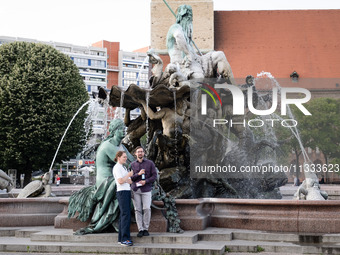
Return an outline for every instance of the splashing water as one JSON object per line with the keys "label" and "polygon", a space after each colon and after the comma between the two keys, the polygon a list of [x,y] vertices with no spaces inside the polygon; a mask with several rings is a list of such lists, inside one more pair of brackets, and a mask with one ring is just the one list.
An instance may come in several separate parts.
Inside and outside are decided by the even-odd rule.
{"label": "splashing water", "polygon": [[[149,57],[147,56],[146,56],[142,64],[137,76],[137,82],[136,82],[138,86],[138,82],[140,81],[141,72],[146,64],[147,61],[149,61]],[[148,82],[147,80],[146,88],[150,88],[149,80]]]}
{"label": "splashing water", "polygon": [[51,164],[50,167],[49,171],[52,171],[52,168],[56,157],[59,151],[60,147],[67,132],[73,121],[80,111],[88,104],[93,100],[88,100],[90,101],[85,102],[78,110],[74,115],[70,121],[62,137],[58,146],[55,154]]}
{"label": "splashing water", "polygon": [[120,106],[115,108],[114,115],[114,119],[123,119],[124,110],[123,105],[125,93],[125,91],[121,89],[121,95],[120,102]]}
{"label": "splashing water", "polygon": [[103,139],[107,138],[108,132],[109,125],[106,124],[111,121],[113,117],[114,115],[115,117],[115,113],[112,106],[109,105],[109,101],[108,98],[103,102],[104,111],[105,109],[104,121],[105,125],[104,126],[104,134]]}
{"label": "splashing water", "polygon": [[120,106],[120,110],[119,111],[120,115],[119,113],[120,119],[123,119],[123,109],[124,95],[125,94],[123,90],[121,93]]}
{"label": "splashing water", "polygon": [[[299,131],[297,127],[296,126],[294,127],[289,127],[289,128],[291,132],[297,140],[299,144],[304,160],[304,162],[311,162],[307,153],[302,143]],[[278,90],[278,94],[280,94],[281,90],[281,86],[271,73],[262,71],[261,73],[257,74],[257,79],[256,77],[255,81],[260,78],[268,78],[271,82],[272,86],[276,87]],[[287,103],[286,108],[287,106],[287,114],[289,117],[289,119],[295,119],[295,117],[292,112],[290,107]],[[266,132],[272,136],[274,134],[275,136],[275,133],[272,127],[267,128]],[[278,119],[282,121],[284,119],[275,113],[273,113],[269,116],[271,116]],[[266,105],[267,105],[264,101],[262,97],[259,97],[260,99],[261,104]]]}
{"label": "splashing water", "polygon": [[[96,144],[95,139],[89,139],[91,135],[89,131],[94,131],[90,128],[93,128],[92,121],[97,118],[101,114],[99,113],[100,103],[95,100],[91,100],[87,111],[87,116],[84,122],[85,136],[88,140],[82,150],[77,156],[77,158],[84,157],[88,157],[86,154],[93,150],[96,146]],[[106,125],[103,126],[105,135]],[[104,123],[106,123],[106,120],[104,120]]]}
{"label": "splashing water", "polygon": [[[263,130],[264,139],[270,143],[270,144],[277,145],[278,140],[276,134],[275,128],[273,126],[265,124],[265,125],[262,126]],[[262,156],[261,160],[263,164],[267,162],[271,162],[276,163],[277,159],[277,154],[275,149],[270,147],[264,147],[261,154]],[[261,83],[264,78],[268,78],[270,82],[265,84],[267,85],[265,86],[273,86],[273,80],[275,80],[270,73],[266,73],[262,72],[263,73],[258,74],[256,78],[254,80],[254,85],[256,89],[257,87],[257,83]],[[257,92],[258,96],[258,103],[256,109],[259,110],[268,110],[269,108],[268,104],[264,99],[262,94],[261,96],[259,92]],[[265,123],[266,123],[266,119],[271,118],[273,114],[268,114],[270,115],[259,115],[254,119],[262,120],[264,124]],[[267,96],[267,91],[266,94]]]}
{"label": "splashing water", "polygon": [[146,124],[145,122],[146,128],[146,133],[147,137],[146,140],[146,144],[150,143],[149,142],[149,125],[148,121],[149,117],[148,118],[149,114],[149,105],[150,95],[150,91],[147,90],[146,93],[146,107],[147,105],[146,109],[147,107],[146,112]]}
{"label": "splashing water", "polygon": [[175,120],[175,156],[176,168],[177,168],[179,163],[178,160],[178,144],[177,146],[178,138],[178,130],[177,113],[177,105],[176,94],[176,90],[173,90],[174,103],[174,107],[175,115],[174,114]]}

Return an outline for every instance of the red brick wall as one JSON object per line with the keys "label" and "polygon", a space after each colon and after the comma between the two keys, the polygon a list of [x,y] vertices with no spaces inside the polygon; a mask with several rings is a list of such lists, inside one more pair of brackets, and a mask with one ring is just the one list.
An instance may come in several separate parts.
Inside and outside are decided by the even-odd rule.
{"label": "red brick wall", "polygon": [[[277,78],[289,78],[290,74],[295,70],[300,76],[300,78],[329,78],[340,77],[340,10],[288,10],[283,11],[214,11],[215,27],[215,50],[220,50],[224,51],[231,66],[235,77],[243,78],[249,75],[255,76],[262,71],[270,72]],[[330,88],[335,88],[333,83]]]}
{"label": "red brick wall", "polygon": [[[108,65],[114,66],[118,66],[119,65],[118,54],[120,48],[120,44],[119,42],[115,42],[103,41],[104,43],[104,47],[107,48],[108,60]],[[109,71],[108,74],[108,87],[110,90],[112,86],[118,86],[118,80],[119,72],[117,71],[118,72]]]}
{"label": "red brick wall", "polygon": [[[119,63],[118,57],[118,53],[120,48],[120,42],[111,42],[103,40],[92,44],[92,46],[102,48],[107,48],[107,56],[108,54],[107,64],[111,66],[115,66],[118,67]],[[113,85],[118,86],[118,82],[119,72],[117,71],[108,71],[108,73],[107,80],[108,78],[107,87],[110,90]]]}

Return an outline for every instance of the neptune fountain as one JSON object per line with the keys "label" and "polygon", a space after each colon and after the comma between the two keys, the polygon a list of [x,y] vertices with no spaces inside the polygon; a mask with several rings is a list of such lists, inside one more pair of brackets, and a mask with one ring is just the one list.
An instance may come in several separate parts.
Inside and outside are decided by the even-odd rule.
{"label": "neptune fountain", "polygon": [[[84,234],[101,232],[110,226],[117,228],[118,211],[115,196],[115,183],[111,171],[114,164],[113,157],[118,148],[124,149],[128,154],[141,144],[141,137],[146,136],[147,157],[154,161],[159,171],[159,181],[155,186],[155,193],[153,198],[162,200],[167,211],[166,216],[169,223],[171,232],[180,232],[178,215],[173,199],[208,197],[261,198],[280,198],[278,187],[286,183],[287,179],[283,172],[258,176],[245,175],[217,177],[205,176],[197,178],[190,173],[190,167],[193,161],[199,162],[203,164],[218,160],[226,165],[231,164],[238,167],[242,163],[255,164],[257,160],[257,154],[262,148],[267,147],[274,149],[276,145],[265,140],[255,141],[251,129],[242,127],[235,127],[230,130],[237,140],[237,146],[231,146],[231,140],[225,137],[225,128],[214,129],[212,124],[213,118],[231,117],[230,107],[232,103],[230,91],[224,90],[219,91],[223,101],[227,103],[224,107],[208,104],[208,116],[202,116],[201,107],[198,103],[202,95],[200,88],[204,85],[210,87],[209,83],[225,83],[237,86],[230,66],[223,52],[209,52],[204,55],[197,55],[192,46],[192,10],[190,6],[184,5],[179,7],[176,22],[169,30],[167,37],[167,46],[171,61],[163,70],[163,60],[152,50],[148,51],[149,61],[153,64],[152,75],[150,79],[151,89],[144,89],[134,84],[130,85],[126,91],[114,86],[111,90],[109,97],[109,104],[114,107],[123,107],[127,110],[123,121],[118,119],[110,123],[110,136],[102,142],[97,151],[96,160],[96,185],[87,187],[74,194],[70,198],[67,216],[72,217],[79,213],[77,218],[83,221],[91,219],[91,223],[86,227],[78,230],[76,234]],[[134,120],[130,120],[130,111],[136,108],[140,108],[142,114]],[[103,100],[107,100],[107,95],[104,89],[99,89],[99,97]],[[243,94],[249,86],[238,86]],[[127,128],[127,135],[123,132],[125,124]],[[256,90],[254,89],[254,99],[256,99]],[[226,153],[229,145],[230,150]]]}
{"label": "neptune fountain", "polygon": [[[233,102],[231,92],[225,89],[218,89],[221,105],[208,103],[207,115],[202,114],[201,100],[204,93],[204,88],[212,88],[213,84],[227,84],[236,86],[245,94],[249,86],[253,86],[253,101],[256,106],[258,96],[254,84],[236,85],[232,70],[223,51],[212,51],[202,55],[197,54],[192,45],[192,8],[187,5],[183,5],[178,8],[175,24],[170,27],[166,39],[170,62],[163,70],[163,62],[153,49],[148,51],[149,62],[153,65],[150,81],[150,89],[144,89],[132,84],[124,91],[114,86],[111,90],[109,97],[109,104],[114,107],[122,107],[126,108],[125,123],[127,127],[127,133],[122,142],[130,152],[140,144],[140,140],[145,134],[147,138],[147,154],[149,159],[153,160],[160,171],[160,184],[166,192],[177,198],[220,197],[247,198],[281,198],[278,188],[287,182],[287,178],[283,172],[262,174],[232,174],[213,178],[205,175],[200,178],[193,178],[190,173],[190,163],[214,164],[218,161],[225,165],[231,165],[239,169],[241,165],[257,164],[262,150],[267,147],[273,151],[279,145],[274,142],[264,139],[255,139],[251,128],[240,125],[235,125],[229,129],[224,127],[213,128],[213,119],[232,119],[236,121],[243,121],[244,116],[232,116],[232,109]],[[136,108],[140,108],[142,114],[136,119],[130,120],[129,112]],[[234,142],[229,139],[230,133],[235,137]],[[246,105],[246,115],[250,112]],[[271,165],[276,162],[266,162]],[[104,100],[106,95],[102,93]]]}
{"label": "neptune fountain", "polygon": [[[277,231],[281,225],[270,226],[263,219],[267,217],[276,222],[282,222],[273,215],[267,215],[267,208],[270,212],[277,201],[250,200],[246,199],[281,199],[279,188],[288,182],[284,171],[266,172],[240,172],[242,166],[258,166],[270,168],[277,164],[275,154],[280,145],[272,129],[265,130],[265,136],[260,136],[248,126],[240,125],[216,125],[216,119],[242,123],[245,118],[251,116],[248,101],[244,106],[244,115],[234,115],[234,99],[231,91],[214,85],[236,86],[244,97],[252,96],[252,107],[267,107],[272,99],[271,95],[261,95],[256,88],[256,80],[249,76],[244,84],[238,86],[224,52],[212,51],[202,55],[196,52],[192,45],[192,10],[189,5],[179,6],[175,24],[170,27],[167,37],[167,46],[171,62],[166,67],[158,54],[152,49],[148,51],[149,62],[153,64],[150,88],[144,89],[132,83],[125,91],[115,85],[107,96],[105,89],[100,89],[99,96],[102,100],[108,100],[111,107],[122,107],[126,109],[124,120],[114,120],[110,125],[110,135],[98,148],[96,158],[97,177],[95,185],[84,188],[70,197],[67,211],[69,217],[77,216],[82,221],[91,220],[87,227],[78,230],[77,234],[102,232],[108,227],[117,228],[118,211],[115,196],[115,182],[111,173],[115,151],[123,149],[128,153],[141,144],[141,138],[146,137],[146,145],[147,157],[154,161],[159,171],[159,180],[155,185],[154,199],[163,201],[165,213],[170,232],[181,232],[179,214],[186,209],[176,209],[175,200],[181,208],[187,206],[186,198],[192,203],[193,212],[199,214],[196,221],[211,217],[211,226],[236,228],[240,226],[238,220],[251,220],[248,215],[244,216],[235,205],[243,203],[253,212],[253,225],[242,226],[247,228]],[[296,200],[327,200],[327,194],[321,191],[316,176],[307,174],[306,179],[296,192]],[[194,165],[207,166],[220,165],[236,171],[219,174],[203,172],[195,173]],[[1,187],[10,187],[10,183],[6,176],[0,174]],[[137,108],[141,109],[141,115],[135,119],[130,119],[130,112]],[[288,225],[282,224],[282,231],[299,231]],[[287,208],[295,207],[297,201],[287,201]],[[218,100],[207,100],[206,95],[218,96]],[[315,204],[302,203],[298,205],[309,208]],[[297,212],[296,222],[304,221]],[[292,130],[293,134],[299,139],[298,130]],[[259,213],[258,207],[266,208]],[[224,198],[246,198],[241,200]],[[258,222],[262,222],[261,229]]]}

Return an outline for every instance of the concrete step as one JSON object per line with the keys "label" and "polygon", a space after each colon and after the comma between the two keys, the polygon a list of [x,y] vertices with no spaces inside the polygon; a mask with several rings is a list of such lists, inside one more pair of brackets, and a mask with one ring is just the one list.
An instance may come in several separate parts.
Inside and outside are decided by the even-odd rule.
{"label": "concrete step", "polygon": [[304,244],[313,244],[336,243],[340,243],[340,234],[320,234],[310,233],[312,234],[304,233],[275,233],[258,231],[240,230],[232,230],[232,240],[240,240],[259,241],[282,242],[290,242]]}
{"label": "concrete step", "polygon": [[93,234],[82,236],[75,236],[71,230],[67,229],[56,229],[52,226],[47,227],[6,228],[0,228],[0,252],[21,252],[64,253],[68,252],[75,253],[94,253],[133,254],[225,254],[228,252],[258,252],[262,251],[275,253],[322,254],[340,254],[340,235],[332,234],[317,235],[313,237],[307,236],[312,241],[317,239],[318,243],[301,242],[301,235],[294,233],[269,233],[260,231],[246,230],[211,228],[201,231],[187,231],[182,234],[160,233],[150,233],[151,235],[147,237],[137,238],[136,233],[132,233],[134,244],[132,247],[123,247],[117,243],[117,233],[109,233]]}
{"label": "concrete step", "polygon": [[7,230],[5,229],[1,229],[0,232],[0,237],[2,237],[15,236],[15,231],[17,230],[13,229],[9,229]]}
{"label": "concrete step", "polygon": [[[198,241],[231,241],[233,238],[233,231],[229,229],[215,228],[208,228],[198,233]],[[194,233],[197,233],[197,231],[194,231]]]}
{"label": "concrete step", "polygon": [[233,241],[229,243],[226,243],[226,250],[233,252],[260,252],[262,251],[276,253],[287,253],[310,254],[340,254],[340,244],[326,244],[318,246],[319,245],[302,245],[294,243],[274,242],[264,242],[256,241],[258,242],[248,241],[244,241],[236,240],[238,241]]}
{"label": "concrete step", "polygon": [[302,246],[298,244],[279,242],[269,242],[251,241],[235,240],[226,242],[222,241],[199,241],[194,244],[178,244],[136,243],[131,247],[124,247],[116,243],[101,242],[93,243],[83,243],[79,244],[67,242],[40,242],[32,241],[28,238],[9,237],[5,239],[0,239],[0,251],[17,252],[35,252],[50,253],[52,252],[61,253],[69,252],[74,253],[106,253],[121,254],[121,253],[136,254],[206,254],[210,255],[215,254],[224,254],[227,252],[259,252],[261,251],[277,253],[319,254],[340,254],[340,245],[315,246]]}
{"label": "concrete step", "polygon": [[[72,230],[66,229],[59,229],[58,233],[55,232],[52,234],[47,231],[42,231],[37,233],[33,233],[29,236],[31,241],[47,242],[59,242],[82,243],[95,243],[99,242],[104,243],[113,243],[117,242],[118,238],[118,233],[102,233],[98,234],[78,235],[73,235]],[[146,243],[151,244],[156,243],[161,243],[174,244],[172,243],[181,244],[192,244],[197,242],[198,238],[197,233],[184,232],[183,234],[159,233],[150,233],[150,236],[145,236],[141,238],[137,238],[137,233],[131,233],[131,236],[134,243]]]}
{"label": "concrete step", "polygon": [[40,252],[47,253],[56,252],[63,253],[67,252],[78,253],[82,252],[93,253],[109,253],[148,254],[197,254],[220,255],[225,253],[225,246],[224,242],[201,242],[194,244],[173,244],[151,243],[146,244],[136,243],[130,247],[126,247],[122,246],[116,242],[112,243],[83,243],[79,244],[66,242],[40,242],[32,241],[28,238],[6,237],[8,238],[0,238],[0,251],[6,251],[10,252],[14,251],[19,252]]}
{"label": "concrete step", "polygon": [[274,242],[254,241],[234,240],[226,243],[226,250],[230,252],[260,252],[262,251],[278,253],[297,253],[301,254],[310,253],[320,253],[320,248],[313,246],[303,246],[298,244],[281,242]]}
{"label": "concrete step", "polygon": [[41,226],[37,227],[0,227],[0,237],[8,237],[12,236],[19,237],[25,237],[29,238],[33,232],[34,233],[41,232],[41,231],[53,228],[53,226]]}
{"label": "concrete step", "polygon": [[[15,237],[22,238],[30,238],[33,234],[43,232],[49,232],[53,229],[53,233],[57,233],[61,232],[57,229],[54,229],[54,226],[39,226],[37,227],[18,227],[15,231]],[[69,230],[69,234],[72,235],[72,230]]]}
{"label": "concrete step", "polygon": [[247,232],[241,231],[243,232],[240,232],[236,230],[236,231],[232,233],[232,239],[235,240],[242,240],[257,241],[261,241],[282,242],[299,242],[299,236],[295,234],[289,234],[275,233],[257,232],[251,231]]}

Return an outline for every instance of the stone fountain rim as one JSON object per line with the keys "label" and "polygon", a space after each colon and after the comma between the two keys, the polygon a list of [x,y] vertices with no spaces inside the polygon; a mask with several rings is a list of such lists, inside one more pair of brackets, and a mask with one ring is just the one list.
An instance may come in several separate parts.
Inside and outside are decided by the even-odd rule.
{"label": "stone fountain rim", "polygon": [[[197,199],[176,199],[176,204],[186,205],[184,204],[193,205],[206,204],[210,203],[219,204],[231,204],[240,205],[238,204],[253,205],[300,205],[309,206],[307,205],[316,206],[318,205],[323,206],[325,205],[330,206],[340,206],[340,200],[326,200],[322,201],[318,200],[319,201],[301,200],[289,200],[267,199],[242,199],[220,198],[199,198]],[[59,200],[59,202],[64,204],[68,204],[69,200],[68,196]],[[152,201],[158,206],[164,203],[161,201]]]}
{"label": "stone fountain rim", "polygon": [[[312,206],[321,205],[319,206],[326,205],[333,205],[337,206],[340,205],[340,200],[290,200],[268,199],[239,199],[219,198],[201,198],[197,199],[192,199],[198,201],[198,203],[204,203],[225,204],[247,204],[268,205],[300,205],[298,204],[305,205],[314,205]],[[189,203],[191,202],[186,200],[182,201],[181,200],[183,199],[178,199],[177,198],[176,203]]]}
{"label": "stone fountain rim", "polygon": [[0,198],[0,203],[11,203],[15,202],[26,203],[45,202],[60,202],[61,198],[62,199],[66,197],[52,197],[46,198],[42,197],[38,198],[15,198],[10,197],[6,198]]}

